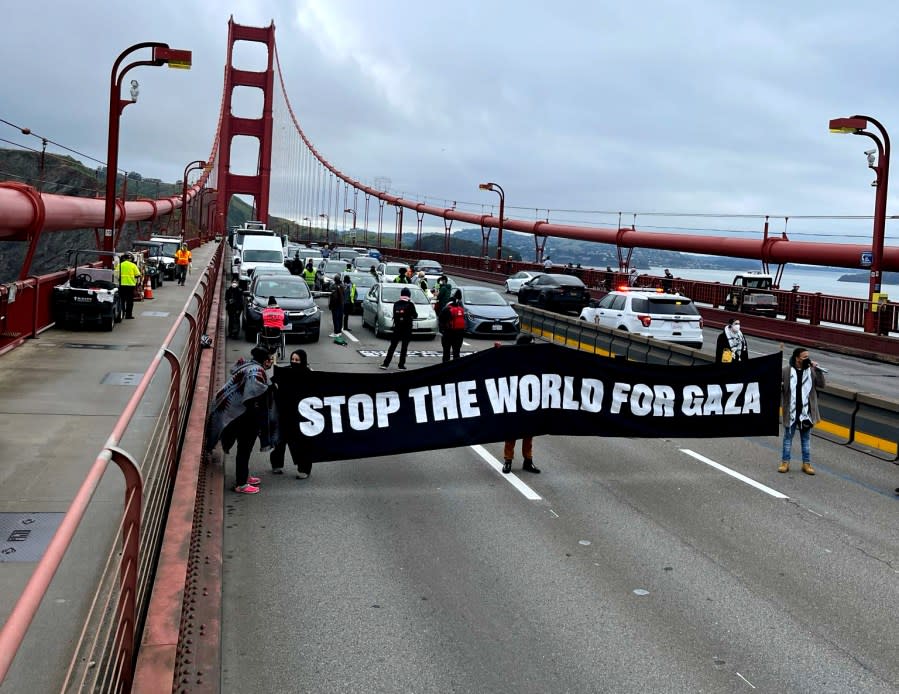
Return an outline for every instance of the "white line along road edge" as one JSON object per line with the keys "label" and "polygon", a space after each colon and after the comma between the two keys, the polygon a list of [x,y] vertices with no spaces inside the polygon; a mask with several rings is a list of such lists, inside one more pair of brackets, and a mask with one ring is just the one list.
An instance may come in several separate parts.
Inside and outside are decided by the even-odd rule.
{"label": "white line along road edge", "polygon": [[492,467],[507,481],[529,500],[541,500],[542,497],[535,492],[515,475],[511,473],[507,474],[502,474],[502,464],[493,456],[480,445],[474,445],[470,447]]}
{"label": "white line along road edge", "polygon": [[694,458],[735,478],[768,494],[779,499],[788,499],[789,496],[775,490],[747,477],[689,449],[678,449],[683,453]]}

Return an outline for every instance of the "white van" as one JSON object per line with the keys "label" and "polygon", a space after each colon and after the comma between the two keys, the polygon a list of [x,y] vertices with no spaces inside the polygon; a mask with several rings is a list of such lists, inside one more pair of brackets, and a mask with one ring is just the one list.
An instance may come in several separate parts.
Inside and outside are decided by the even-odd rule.
{"label": "white van", "polygon": [[232,262],[232,275],[237,277],[241,288],[247,290],[253,272],[261,270],[267,267],[277,266],[276,270],[282,270],[284,266],[284,252],[280,236],[245,235],[239,250],[235,252]]}

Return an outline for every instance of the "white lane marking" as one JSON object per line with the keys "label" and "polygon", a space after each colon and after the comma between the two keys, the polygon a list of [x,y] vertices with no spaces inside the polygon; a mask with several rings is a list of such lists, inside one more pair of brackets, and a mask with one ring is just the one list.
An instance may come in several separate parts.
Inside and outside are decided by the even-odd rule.
{"label": "white lane marking", "polygon": [[520,480],[514,473],[502,474],[502,464],[480,445],[475,445],[470,447],[480,456],[506,480],[529,500],[539,500],[542,498],[527,485]]}
{"label": "white lane marking", "polygon": [[346,330],[342,332],[343,337],[347,338],[354,342],[359,342],[358,338],[355,337],[350,331]]}
{"label": "white lane marking", "polygon": [[752,689],[756,689],[756,687],[747,679],[738,672],[736,672],[736,675],[749,685]]}
{"label": "white lane marking", "polygon": [[777,491],[741,474],[689,449],[678,449],[682,452],[743,482],[779,499],[788,499],[789,496]]}

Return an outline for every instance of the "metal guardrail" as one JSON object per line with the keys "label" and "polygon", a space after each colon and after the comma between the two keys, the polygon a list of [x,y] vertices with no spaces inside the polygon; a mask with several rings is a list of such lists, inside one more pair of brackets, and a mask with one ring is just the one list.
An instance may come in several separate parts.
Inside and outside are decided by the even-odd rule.
{"label": "metal guardrail", "polygon": [[[533,307],[516,304],[515,308],[521,318],[522,329],[556,343],[606,356],[659,364],[694,365],[713,363],[713,358],[697,350],[600,326],[577,319]],[[899,461],[899,401],[872,394],[856,392],[837,386],[826,386],[819,390],[819,403],[822,419],[813,431],[816,435],[885,460]]]}
{"label": "metal guardrail", "polygon": [[[220,243],[197,286],[154,357],[94,463],[0,633],[0,683],[5,678],[55,574],[63,560],[110,462],[118,464],[125,478],[124,511],[117,531],[109,547],[101,578],[94,595],[62,687],[63,692],[128,692],[133,674],[133,665],[167,514],[178,458],[178,449],[186,424],[199,361],[201,328],[207,324],[220,272],[223,247]],[[161,382],[166,389],[156,427],[141,457],[119,447],[148,391]]]}

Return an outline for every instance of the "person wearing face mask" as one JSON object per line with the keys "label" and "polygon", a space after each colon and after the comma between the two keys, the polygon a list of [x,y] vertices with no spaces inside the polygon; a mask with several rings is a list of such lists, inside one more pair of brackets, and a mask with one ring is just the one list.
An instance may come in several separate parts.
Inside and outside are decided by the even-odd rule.
{"label": "person wearing face mask", "polygon": [[793,435],[798,431],[800,435],[803,473],[814,476],[815,471],[811,464],[811,453],[810,448],[811,430],[820,419],[817,396],[817,389],[825,386],[825,378],[817,363],[811,360],[807,348],[797,347],[793,352],[788,365],[784,367],[782,375],[782,422],[784,429],[781,463],[777,472],[784,473],[789,472]]}
{"label": "person wearing face mask", "polygon": [[306,352],[301,349],[291,352],[289,366],[275,366],[272,380],[276,388],[275,395],[278,417],[280,439],[270,453],[270,462],[273,474],[282,475],[284,466],[285,453],[288,448],[292,459],[297,468],[296,479],[307,479],[311,471],[311,464],[303,455],[304,442],[299,427],[298,405],[303,393],[304,382],[311,370],[309,366]]}
{"label": "person wearing face mask", "polygon": [[715,359],[716,363],[736,363],[744,361],[748,358],[748,345],[745,337],[741,331],[741,325],[739,319],[729,319],[727,324],[719,335],[716,344],[716,355]]}
{"label": "person wearing face mask", "polygon": [[225,298],[226,309],[228,318],[228,337],[238,337],[240,329],[241,319],[241,315],[244,309],[244,295],[240,288],[237,280],[233,280],[226,291]]}

